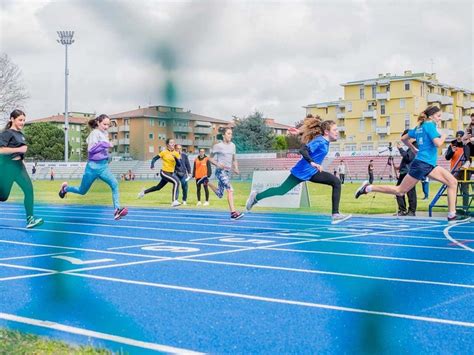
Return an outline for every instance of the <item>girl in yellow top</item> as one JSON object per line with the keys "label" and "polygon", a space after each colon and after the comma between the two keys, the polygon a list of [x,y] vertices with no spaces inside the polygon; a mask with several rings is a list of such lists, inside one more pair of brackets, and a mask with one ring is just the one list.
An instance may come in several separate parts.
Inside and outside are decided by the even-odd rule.
{"label": "girl in yellow top", "polygon": [[151,169],[154,169],[154,165],[157,160],[161,158],[163,162],[162,167],[160,174],[161,180],[157,185],[147,189],[142,189],[142,191],[138,194],[138,198],[143,198],[145,194],[152,192],[161,190],[165,186],[169,183],[173,184],[172,193],[172,202],[171,207],[178,207],[181,203],[177,199],[178,197],[179,181],[178,177],[174,175],[175,167],[180,164],[179,160],[181,155],[175,150],[175,141],[172,139],[166,139],[166,149],[162,151],[156,156],[152,159],[151,164]]}

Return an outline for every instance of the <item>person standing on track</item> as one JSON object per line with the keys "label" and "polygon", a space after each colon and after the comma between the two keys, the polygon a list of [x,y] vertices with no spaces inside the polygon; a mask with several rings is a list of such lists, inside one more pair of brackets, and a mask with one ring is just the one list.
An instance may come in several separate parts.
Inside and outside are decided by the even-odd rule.
{"label": "person standing on track", "polygon": [[163,150],[152,159],[150,168],[154,170],[154,165],[157,160],[162,159],[163,163],[162,168],[159,174],[161,178],[160,182],[157,185],[147,189],[143,188],[137,197],[141,199],[147,194],[156,191],[160,190],[169,183],[172,183],[172,200],[171,207],[177,207],[182,204],[178,200],[179,182],[179,178],[175,175],[176,165],[180,164],[180,154],[175,149],[175,143],[174,139],[167,138],[166,143],[166,149]]}
{"label": "person standing on track", "polygon": [[204,186],[205,198],[204,206],[209,206],[209,186],[208,188],[209,179],[212,173],[211,164],[208,158],[205,153],[205,149],[201,148],[199,151],[199,155],[195,158],[193,169],[193,176],[196,180],[197,196],[197,206],[201,206],[201,186]]}
{"label": "person standing on track", "polygon": [[88,121],[88,125],[92,130],[87,138],[88,150],[88,160],[84,174],[81,183],[79,187],[69,186],[67,182],[62,183],[58,196],[62,199],[69,193],[84,195],[88,192],[90,188],[96,179],[102,180],[111,188],[114,208],[114,219],[118,220],[127,215],[129,210],[125,207],[121,208],[119,200],[119,186],[115,177],[111,172],[108,163],[109,154],[108,150],[114,146],[109,142],[108,131],[111,122],[109,116],[102,114],[97,117]]}
{"label": "person standing on track", "polygon": [[335,176],[323,170],[321,165],[329,150],[329,143],[337,141],[339,135],[337,126],[335,122],[330,120],[321,122],[320,116],[314,117],[307,117],[304,121],[303,125],[300,129],[303,145],[300,150],[302,157],[292,169],[289,176],[280,186],[267,189],[259,193],[252,191],[245,206],[249,212],[253,206],[263,199],[279,195],[284,195],[302,182],[308,181],[319,184],[330,185],[332,188],[332,224],[336,224],[348,220],[352,215],[344,215],[339,212],[339,207],[341,195],[341,181]]}
{"label": "person standing on track", "polygon": [[26,228],[32,228],[43,224],[43,219],[34,217],[34,192],[32,183],[25,166],[23,162],[25,153],[27,152],[27,146],[25,138],[21,131],[25,124],[26,115],[23,111],[16,109],[10,113],[10,119],[5,128],[0,134],[0,165],[1,169],[0,180],[0,201],[4,202],[8,200],[14,181],[24,193],[24,205],[26,213]]}
{"label": "person standing on track", "polygon": [[[411,149],[416,156],[411,165],[408,173],[399,186],[384,185],[371,185],[367,180],[358,188],[355,194],[356,199],[362,195],[372,192],[379,192],[392,195],[401,196],[409,191],[420,181],[428,177],[447,185],[448,205],[448,223],[455,223],[469,221],[470,217],[456,215],[456,206],[457,180],[451,173],[442,167],[437,165],[437,149],[444,144],[446,138],[445,134],[440,134],[437,129],[437,125],[441,119],[441,110],[436,106],[429,106],[418,116],[418,126],[410,130],[402,137],[402,141]],[[418,149],[409,141],[414,137],[418,145]]]}

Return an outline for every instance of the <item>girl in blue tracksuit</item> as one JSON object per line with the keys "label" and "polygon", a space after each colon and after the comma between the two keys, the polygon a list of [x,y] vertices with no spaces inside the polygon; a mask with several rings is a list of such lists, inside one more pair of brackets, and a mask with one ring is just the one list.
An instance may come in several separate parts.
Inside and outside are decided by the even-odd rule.
{"label": "girl in blue tracksuit", "polygon": [[113,145],[109,142],[108,133],[107,131],[110,125],[110,120],[107,115],[103,114],[91,120],[87,123],[92,130],[87,139],[88,147],[88,160],[83,178],[79,187],[68,186],[67,182],[63,183],[59,192],[60,198],[64,198],[68,192],[84,195],[88,192],[93,182],[98,178],[108,184],[112,190],[113,203],[115,208],[114,219],[118,220],[128,214],[128,208],[120,208],[118,183],[108,166],[108,151]]}

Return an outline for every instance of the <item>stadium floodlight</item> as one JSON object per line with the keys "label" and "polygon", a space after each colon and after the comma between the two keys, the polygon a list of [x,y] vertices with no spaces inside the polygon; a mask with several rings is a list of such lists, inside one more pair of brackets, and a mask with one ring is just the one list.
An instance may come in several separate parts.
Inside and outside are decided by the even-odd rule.
{"label": "stadium floodlight", "polygon": [[74,35],[74,31],[57,31],[59,38],[57,42],[65,46],[65,123],[64,127],[65,133],[65,150],[64,161],[68,163],[68,156],[69,152],[68,145],[68,140],[69,136],[68,131],[69,127],[68,112],[68,77],[69,73],[68,68],[68,46],[74,43],[73,37]]}

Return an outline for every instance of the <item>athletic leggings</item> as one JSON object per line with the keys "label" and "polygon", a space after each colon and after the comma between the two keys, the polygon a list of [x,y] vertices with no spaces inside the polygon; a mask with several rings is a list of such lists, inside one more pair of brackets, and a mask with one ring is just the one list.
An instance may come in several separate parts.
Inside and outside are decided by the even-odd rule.
{"label": "athletic leggings", "polygon": [[160,190],[169,183],[173,184],[172,193],[172,201],[174,201],[178,199],[179,185],[179,181],[178,177],[173,174],[175,173],[166,172],[162,170],[161,169],[160,174],[161,179],[160,181],[157,185],[150,188],[144,191],[146,192],[143,193],[147,194],[151,192],[158,191]]}
{"label": "athletic leggings", "polygon": [[16,182],[24,193],[24,205],[27,217],[33,216],[34,204],[34,197],[33,186],[24,164],[21,160],[2,161],[1,168],[2,171],[0,179],[0,201],[4,202],[4,201],[8,200],[12,187],[13,183]]}
{"label": "athletic leggings", "polygon": [[[332,186],[332,213],[334,214],[339,213],[339,207],[341,191],[341,181],[335,176],[327,172],[323,171],[315,174],[308,180],[312,182],[320,184],[328,185]],[[259,201],[266,198],[279,195],[283,195],[291,190],[300,183],[304,181],[298,178],[292,174],[279,186],[277,187],[270,188],[256,195],[256,200]]]}
{"label": "athletic leggings", "polygon": [[198,184],[199,179],[196,180],[197,193],[197,197],[198,201],[201,201],[201,186],[204,186],[205,196],[205,200],[208,201],[209,199],[209,189],[207,184],[199,183]]}

